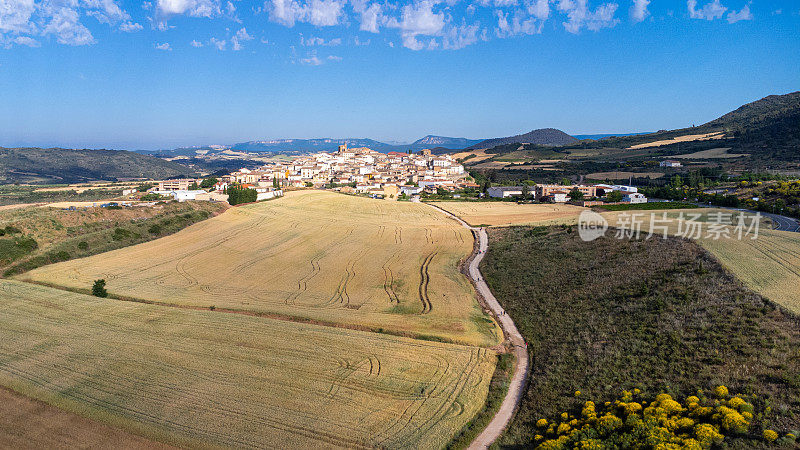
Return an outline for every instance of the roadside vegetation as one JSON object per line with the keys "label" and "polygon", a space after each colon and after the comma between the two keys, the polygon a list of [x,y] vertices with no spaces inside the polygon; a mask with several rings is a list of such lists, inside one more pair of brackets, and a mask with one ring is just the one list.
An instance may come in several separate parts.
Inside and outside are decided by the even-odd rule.
{"label": "roadside vegetation", "polygon": [[92,255],[144,242],[174,233],[192,224],[220,213],[227,206],[221,203],[199,202],[170,202],[147,207],[116,208],[112,207],[69,210],[32,206],[0,211],[0,268],[4,276],[18,274],[48,264]]}
{"label": "roadside vegetation", "polygon": [[24,185],[0,185],[0,206],[33,203],[37,203],[71,201],[95,201],[118,197],[122,195],[124,187],[119,187],[113,186],[82,189],[80,188],[72,188],[66,185],[48,185],[44,186]]}
{"label": "roadside vegetation", "polygon": [[[565,414],[578,420],[588,399],[598,405],[617,401],[622,392],[638,389],[637,403],[656,401],[664,393],[681,402],[681,408],[689,408],[685,400],[702,390],[710,400],[698,402],[699,406],[717,408],[731,399],[714,399],[714,388],[722,385],[752,405],[752,417],[743,428],[731,431],[709,417],[709,421],[728,448],[768,448],[772,445],[762,431],[775,430],[777,443],[791,433],[796,436],[800,414],[800,319],[744,287],[695,242],[673,238],[628,241],[607,237],[584,243],[572,227],[514,227],[489,230],[491,243],[481,268],[486,280],[527,341],[531,359],[532,375],[516,417],[500,442],[502,447],[531,446],[543,440],[547,430],[539,421],[545,418],[549,423]],[[601,441],[610,435],[597,435]]]}

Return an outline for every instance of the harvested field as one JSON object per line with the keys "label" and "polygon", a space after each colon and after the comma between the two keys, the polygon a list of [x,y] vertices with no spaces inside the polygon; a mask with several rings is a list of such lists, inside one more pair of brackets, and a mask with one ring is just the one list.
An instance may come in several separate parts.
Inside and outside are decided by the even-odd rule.
{"label": "harvested field", "polygon": [[489,154],[485,153],[485,148],[480,150],[465,151],[457,153],[450,155],[455,159],[461,159],[469,157],[470,155],[474,155],[465,161],[465,164],[471,165],[490,158],[491,158],[497,155],[493,154]]}
{"label": "harvested field", "polygon": [[83,417],[57,408],[0,387],[0,448],[17,449],[70,448],[167,449],[171,447]]}
{"label": "harvested field", "polygon": [[158,240],[81,259],[50,265],[22,274],[20,278],[75,289],[89,289],[94,279],[105,279],[112,295],[182,306],[223,308],[450,341],[490,347],[500,341],[498,326],[480,309],[468,279],[458,271],[458,263],[472,251],[473,239],[469,231],[426,205],[404,202],[392,202],[318,191],[289,192],[284,199],[232,208],[220,215]]}
{"label": "harvested field", "polygon": [[491,350],[234,314],[193,310],[103,299],[10,280],[0,280],[0,383],[20,393],[82,416],[168,443],[193,447],[293,447],[297,448],[364,447],[443,447],[482,407],[496,358]]}
{"label": "harvested field", "polygon": [[576,223],[578,215],[586,208],[574,205],[562,204],[521,204],[506,202],[436,202],[432,204],[460,217],[473,226],[481,225],[500,226],[531,224],[547,224]]}
{"label": "harvested field", "polygon": [[714,133],[710,133],[680,136],[670,139],[663,140],[629,146],[629,149],[638,149],[663,146],[676,143],[685,142],[699,141],[723,139],[725,135],[721,132],[716,132]]}
{"label": "harvested field", "polygon": [[[678,232],[678,217],[682,212],[688,220],[689,213],[702,214],[696,221],[704,223],[697,241],[721,262],[723,266],[732,272],[749,287],[761,295],[779,304],[796,313],[800,313],[800,268],[800,233],[771,230],[769,224],[769,219],[763,218],[758,230],[757,239],[751,239],[752,233],[739,240],[735,228],[730,226],[722,227],[728,231],[718,234],[709,234],[708,222],[715,222],[710,213],[733,214],[733,222],[739,212],[721,209],[703,208],[701,209],[671,210],[667,212],[667,224],[668,234],[675,236]],[[650,232],[651,212],[655,213],[658,221],[664,211],[649,211],[645,212],[611,212],[602,214],[609,222],[611,226],[620,226],[620,217],[628,217],[622,220],[628,225],[631,221],[631,214],[639,214],[638,218],[642,220],[641,233],[646,236]],[[664,232],[659,228],[662,223],[654,223],[654,230],[660,237]],[[683,232],[689,229],[684,221]],[[689,233],[690,237],[696,237],[695,233]]]}
{"label": "harvested field", "polygon": [[631,177],[642,178],[650,178],[655,179],[664,176],[664,173],[658,172],[625,172],[615,171],[613,172],[599,172],[588,174],[587,173],[586,178],[596,180],[626,180]]}
{"label": "harvested field", "polygon": [[729,148],[715,148],[713,149],[709,149],[688,154],[676,155],[670,157],[673,159],[719,159],[736,158],[748,156],[750,154],[734,154],[728,153]]}

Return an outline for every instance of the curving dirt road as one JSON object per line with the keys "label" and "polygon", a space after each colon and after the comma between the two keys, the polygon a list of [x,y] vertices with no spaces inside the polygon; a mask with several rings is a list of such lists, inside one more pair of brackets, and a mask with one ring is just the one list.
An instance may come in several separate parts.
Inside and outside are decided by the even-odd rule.
{"label": "curving dirt road", "polygon": [[465,227],[471,230],[478,241],[478,252],[471,260],[468,267],[468,272],[477,290],[483,298],[487,306],[491,309],[504,332],[507,342],[512,346],[516,359],[515,369],[509,387],[507,394],[494,418],[470,445],[469,449],[486,449],[497,440],[510,422],[523,395],[525,380],[529,364],[528,354],[524,339],[517,329],[511,317],[507,315],[486,284],[479,270],[479,266],[488,248],[488,236],[484,228],[474,228],[458,217],[449,212],[435,206],[429,205],[457,221]]}

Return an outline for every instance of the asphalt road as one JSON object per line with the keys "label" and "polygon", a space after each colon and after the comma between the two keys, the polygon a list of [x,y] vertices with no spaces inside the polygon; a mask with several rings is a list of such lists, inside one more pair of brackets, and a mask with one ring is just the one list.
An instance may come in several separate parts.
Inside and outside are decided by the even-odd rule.
{"label": "asphalt road", "polygon": [[771,219],[775,225],[774,229],[779,230],[785,231],[800,232],[800,222],[796,219],[776,214],[761,212],[761,216],[762,215]]}
{"label": "asphalt road", "polygon": [[507,394],[494,418],[469,446],[470,450],[486,449],[499,438],[512,419],[522,397],[529,364],[529,359],[526,345],[524,339],[517,329],[512,319],[505,311],[491,292],[479,270],[479,266],[488,248],[488,236],[484,228],[473,228],[460,218],[440,208],[430,205],[457,221],[463,226],[471,230],[478,241],[478,252],[469,263],[468,272],[476,288],[495,317],[504,332],[506,340],[512,347],[516,359],[516,363]]}

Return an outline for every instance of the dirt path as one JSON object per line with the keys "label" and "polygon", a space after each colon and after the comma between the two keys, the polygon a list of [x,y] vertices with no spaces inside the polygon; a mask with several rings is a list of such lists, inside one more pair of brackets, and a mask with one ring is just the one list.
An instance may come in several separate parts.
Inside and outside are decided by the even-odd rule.
{"label": "dirt path", "polygon": [[470,445],[469,449],[474,450],[487,448],[498,439],[510,422],[522,398],[529,361],[527,350],[524,339],[517,329],[511,317],[507,314],[494,296],[485,282],[479,270],[479,266],[488,248],[488,236],[484,228],[473,228],[460,218],[433,205],[429,205],[458,221],[463,226],[471,230],[478,240],[478,253],[469,261],[468,272],[477,290],[483,298],[487,306],[492,310],[505,334],[507,342],[512,346],[516,360],[515,368],[507,394],[494,418]]}

